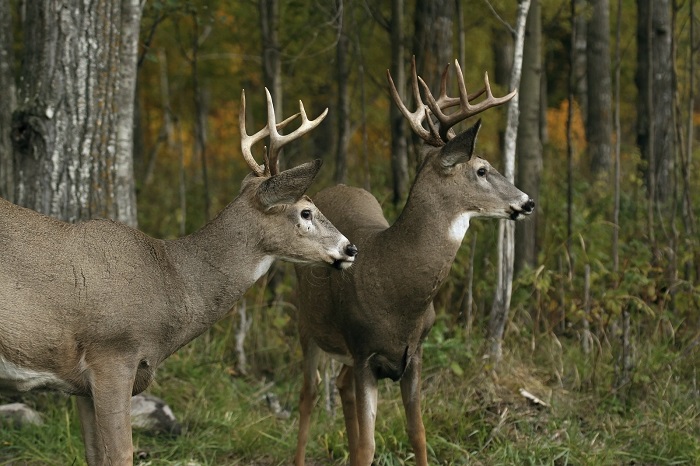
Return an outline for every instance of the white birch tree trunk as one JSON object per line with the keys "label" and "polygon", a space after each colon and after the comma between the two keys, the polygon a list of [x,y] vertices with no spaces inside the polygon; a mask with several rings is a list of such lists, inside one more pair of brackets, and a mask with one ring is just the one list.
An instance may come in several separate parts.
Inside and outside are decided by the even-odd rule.
{"label": "white birch tree trunk", "polygon": [[[499,227],[498,263],[499,265],[496,290],[490,316],[489,333],[489,355],[494,364],[501,360],[502,354],[502,340],[511,300],[514,257],[514,238],[515,226],[513,222],[508,220],[500,220]],[[504,144],[504,175],[509,181],[514,182],[515,174],[515,158],[519,113],[519,97],[517,93],[508,106],[507,121]],[[515,89],[519,88],[522,67],[526,20],[530,6],[531,0],[520,0],[518,7],[513,66],[512,70],[510,88]]]}

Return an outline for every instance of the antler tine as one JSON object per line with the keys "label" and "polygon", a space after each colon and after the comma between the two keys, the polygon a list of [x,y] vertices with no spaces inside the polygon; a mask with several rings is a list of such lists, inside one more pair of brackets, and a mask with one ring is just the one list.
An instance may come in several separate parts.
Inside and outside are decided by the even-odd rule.
{"label": "antler tine", "polygon": [[435,127],[429,124],[431,131],[426,130],[422,125],[423,120],[428,116],[428,110],[421,98],[418,82],[421,78],[417,76],[415,59],[414,55],[412,62],[412,91],[417,107],[413,112],[409,111],[401,99],[389,70],[387,70],[387,76],[390,86],[390,92],[395,103],[401,112],[408,121],[414,133],[420,137],[430,145],[439,146],[445,144],[440,139],[436,131],[432,131]]}
{"label": "antler tine", "polygon": [[[246,131],[246,122],[245,124],[246,108],[245,91],[242,89],[241,102],[241,109],[239,115],[239,126],[241,137],[241,145],[242,153],[248,165],[257,176],[265,176],[270,175],[270,164],[267,155],[267,149],[264,150],[264,155],[265,165],[261,166],[255,160],[252,154],[252,146],[266,137],[270,134],[270,114],[268,105],[268,125],[252,135],[248,135]],[[279,123],[275,124],[275,120],[274,109],[272,109],[272,126],[275,130],[284,128],[290,122],[300,115],[298,112]]]}
{"label": "antler tine", "polygon": [[264,170],[254,159],[251,149],[254,144],[268,135],[265,132],[267,127],[251,136],[247,134],[245,120],[246,108],[245,91],[242,89],[241,100],[241,106],[239,116],[239,125],[241,140],[241,148],[243,157],[248,165],[257,176],[261,176],[264,174]]}
{"label": "antler tine", "polygon": [[[517,91],[512,92],[503,97],[495,98],[492,93],[488,78],[488,73],[485,73],[484,81],[485,85],[484,89],[471,96],[468,95],[461,68],[457,60],[455,60],[460,96],[452,98],[448,97],[445,92],[445,88],[446,70],[443,74],[443,81],[441,84],[441,92],[437,102],[425,83],[421,78],[421,82],[427,99],[427,105],[438,120],[440,124],[439,129],[440,138],[445,142],[455,135],[450,131],[452,127],[459,122],[495,106],[500,105],[508,101],[515,95]],[[475,105],[470,104],[469,100],[479,96],[486,91],[487,98]],[[455,105],[457,101],[460,106],[460,110],[449,115],[445,114],[443,110]]]}
{"label": "antler tine", "polygon": [[[270,174],[274,175],[278,173],[278,160],[280,151],[283,146],[309,132],[318,126],[328,114],[328,107],[318,117],[313,120],[309,120],[301,100],[299,101],[300,111],[294,117],[301,115],[302,121],[301,125],[294,131],[286,135],[281,135],[276,129],[284,127],[282,126],[269,123],[274,121],[274,110],[271,95],[266,87],[268,111],[268,126],[270,128],[270,149],[268,153]],[[285,124],[290,120],[286,119]]]}

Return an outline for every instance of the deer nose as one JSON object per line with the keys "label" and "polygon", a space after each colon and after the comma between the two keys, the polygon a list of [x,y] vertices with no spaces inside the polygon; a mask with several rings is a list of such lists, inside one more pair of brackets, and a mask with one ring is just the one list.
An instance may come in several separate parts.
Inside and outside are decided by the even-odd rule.
{"label": "deer nose", "polygon": [[535,206],[535,202],[534,200],[530,198],[529,200],[522,205],[522,209],[526,212],[531,212],[534,210]]}
{"label": "deer nose", "polygon": [[356,246],[352,244],[349,244],[345,249],[345,251],[346,255],[350,257],[354,257],[358,254],[358,250]]}

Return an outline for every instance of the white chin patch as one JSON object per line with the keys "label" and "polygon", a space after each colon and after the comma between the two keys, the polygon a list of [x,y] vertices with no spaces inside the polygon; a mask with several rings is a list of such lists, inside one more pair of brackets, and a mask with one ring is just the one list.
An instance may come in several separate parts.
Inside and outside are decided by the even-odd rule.
{"label": "white chin patch", "polygon": [[460,214],[451,222],[448,233],[449,238],[453,241],[461,243],[469,227],[470,221],[474,213],[469,212],[465,212]]}

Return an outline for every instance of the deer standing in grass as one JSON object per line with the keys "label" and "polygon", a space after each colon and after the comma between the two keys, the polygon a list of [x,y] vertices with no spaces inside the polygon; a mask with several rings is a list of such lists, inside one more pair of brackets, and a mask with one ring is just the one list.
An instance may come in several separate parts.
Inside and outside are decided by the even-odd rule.
{"label": "deer standing in grass", "polygon": [[[413,129],[425,142],[419,167],[404,209],[394,224],[389,225],[377,200],[368,192],[362,189],[340,185],[323,190],[313,199],[320,210],[363,251],[352,268],[339,274],[307,266],[297,266],[299,302],[299,330],[304,355],[299,428],[295,465],[305,464],[305,448],[308,441],[311,411],[317,395],[317,368],[321,351],[344,364],[336,381],[341,399],[349,445],[351,466],[369,466],[373,460],[375,448],[374,433],[377,404],[377,382],[384,377],[399,381],[407,420],[407,429],[418,466],[427,466],[426,441],[420,406],[422,342],[436,319],[432,301],[448,273],[472,218],[481,217],[519,219],[533,212],[535,202],[508,181],[484,160],[473,154],[480,122],[458,135],[451,129],[455,124],[489,108],[507,102],[516,92],[500,98],[493,97],[486,74],[485,81],[487,97],[478,104],[470,103],[461,70],[456,62],[460,97],[448,97],[446,91],[447,67],[442,76],[440,95],[436,101],[423,80],[416,75],[414,60],[412,86],[418,109],[411,113],[403,104],[388,72],[392,96]],[[427,100],[427,106],[423,103],[418,85],[419,80]],[[446,115],[445,109],[459,105],[459,110]]]}
{"label": "deer standing in grass", "polygon": [[[130,398],[148,387],[159,364],[222,318],[234,304],[278,258],[300,263],[326,263],[342,269],[351,265],[358,250],[323,216],[304,193],[321,167],[318,160],[279,173],[277,160],[281,147],[316,127],[328,112],[310,121],[300,101],[301,126],[286,136],[277,132],[299,114],[277,124],[269,91],[267,95],[268,125],[250,137],[245,131],[245,94],[240,108],[241,145],[244,158],[254,173],[244,178],[239,195],[219,215],[196,233],[174,240],[154,239],[137,230],[109,220],[93,220],[70,225],[0,199],[0,390],[25,391],[37,388],[59,389],[76,396],[88,464],[130,465],[134,460],[130,421]],[[263,168],[254,161],[251,146],[270,135],[270,151]]]}

